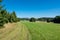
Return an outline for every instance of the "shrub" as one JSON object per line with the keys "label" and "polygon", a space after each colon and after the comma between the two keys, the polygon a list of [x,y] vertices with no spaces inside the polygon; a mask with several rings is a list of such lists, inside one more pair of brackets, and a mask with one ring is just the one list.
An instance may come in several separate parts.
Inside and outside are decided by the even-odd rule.
{"label": "shrub", "polygon": [[8,23],[8,19],[6,18],[3,19],[4,23]]}
{"label": "shrub", "polygon": [[35,22],[36,20],[36,19],[32,17],[32,19],[31,17],[29,21],[31,22]]}
{"label": "shrub", "polygon": [[48,18],[47,20],[48,24],[50,21]]}
{"label": "shrub", "polygon": [[53,20],[54,23],[60,23],[60,16],[56,16]]}
{"label": "shrub", "polygon": [[15,21],[16,22],[20,22],[20,18],[16,18]]}
{"label": "shrub", "polygon": [[3,26],[4,24],[4,22],[3,17],[0,17],[0,26]]}

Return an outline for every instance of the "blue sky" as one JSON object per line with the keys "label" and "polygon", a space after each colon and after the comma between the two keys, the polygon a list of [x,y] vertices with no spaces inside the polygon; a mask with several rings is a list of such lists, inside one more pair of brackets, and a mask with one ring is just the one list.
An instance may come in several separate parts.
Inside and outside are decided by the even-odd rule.
{"label": "blue sky", "polygon": [[30,17],[28,18],[33,17],[37,17],[35,18],[44,17],[55,17],[56,15],[60,15],[60,0],[3,0],[3,4],[5,4],[5,8],[10,12],[15,11],[18,17],[25,18],[26,17]]}

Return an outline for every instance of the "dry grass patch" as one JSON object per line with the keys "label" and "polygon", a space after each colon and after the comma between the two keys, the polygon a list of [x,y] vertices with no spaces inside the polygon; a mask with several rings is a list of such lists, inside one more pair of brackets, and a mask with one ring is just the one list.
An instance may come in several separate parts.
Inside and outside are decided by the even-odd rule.
{"label": "dry grass patch", "polygon": [[30,40],[30,35],[28,29],[24,26],[26,25],[24,25],[19,22],[17,23],[10,23],[3,25],[6,27],[2,29],[0,29],[0,40]]}

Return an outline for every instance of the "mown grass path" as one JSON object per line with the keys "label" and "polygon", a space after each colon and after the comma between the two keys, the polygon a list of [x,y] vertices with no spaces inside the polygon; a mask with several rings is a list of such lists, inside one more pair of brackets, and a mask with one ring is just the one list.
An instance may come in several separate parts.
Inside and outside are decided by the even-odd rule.
{"label": "mown grass path", "polygon": [[29,32],[27,28],[19,22],[19,23],[14,24],[16,23],[14,23],[5,25],[6,27],[2,29],[0,29],[0,40],[31,40]]}

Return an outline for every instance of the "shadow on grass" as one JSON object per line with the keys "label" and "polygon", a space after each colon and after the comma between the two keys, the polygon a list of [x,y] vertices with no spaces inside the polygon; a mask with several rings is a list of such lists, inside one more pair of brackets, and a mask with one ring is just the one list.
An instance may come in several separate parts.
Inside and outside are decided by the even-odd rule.
{"label": "shadow on grass", "polygon": [[0,26],[0,29],[5,28],[5,26]]}

